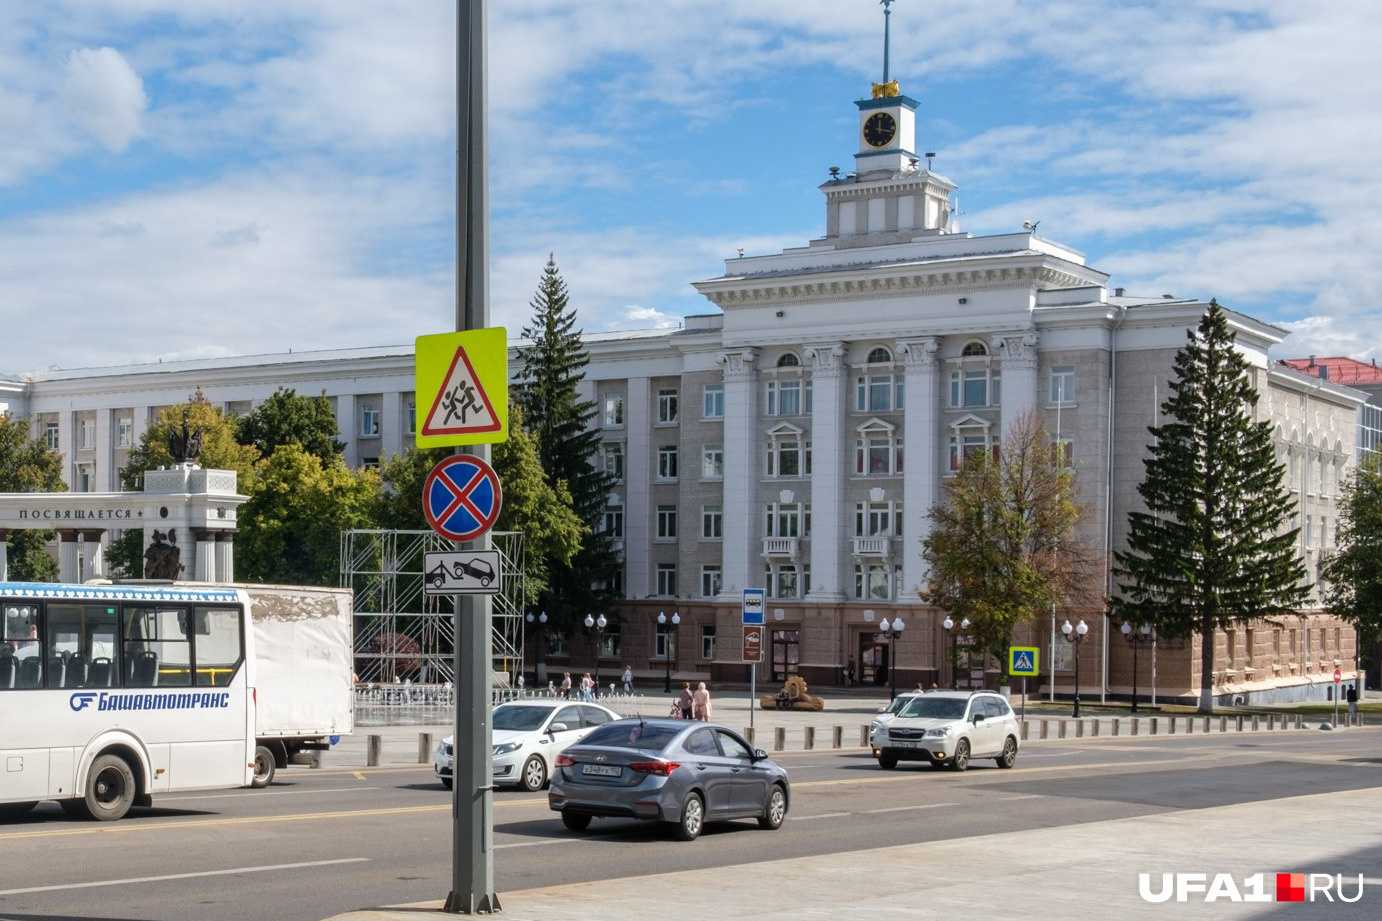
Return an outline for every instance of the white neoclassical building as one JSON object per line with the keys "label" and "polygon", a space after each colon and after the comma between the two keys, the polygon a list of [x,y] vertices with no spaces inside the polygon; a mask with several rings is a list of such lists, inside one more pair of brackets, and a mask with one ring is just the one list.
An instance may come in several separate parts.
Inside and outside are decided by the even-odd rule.
{"label": "white neoclassical building", "polygon": [[[750,586],[768,590],[765,681],[797,673],[816,686],[838,684],[847,665],[865,682],[898,685],[993,682],[993,664],[969,659],[961,631],[916,598],[925,575],[919,547],[944,481],[966,452],[993,448],[1017,416],[1035,409],[1078,470],[1089,539],[1107,560],[1124,539],[1127,512],[1136,507],[1148,435],[1173,374],[1172,361],[1208,305],[1197,298],[1127,296],[1078,252],[1028,229],[979,237],[959,230],[951,207],[954,183],[933,171],[917,143],[916,103],[887,82],[858,103],[855,166],[822,184],[825,235],[787,251],[727,259],[723,274],[697,283],[709,310],[672,329],[589,335],[585,395],[597,404],[602,464],[619,478],[604,519],[623,554],[621,615],[604,637],[603,669],[629,664],[641,675],[742,681],[740,592]],[[232,413],[244,413],[282,386],[332,399],[350,464],[375,464],[411,445],[416,416],[411,345],[37,373],[0,385],[0,401],[63,454],[74,491],[112,491],[128,452],[158,408],[186,401],[197,388]],[[1301,552],[1312,575],[1332,545],[1340,483],[1353,461],[1361,392],[1267,359],[1287,333],[1274,325],[1230,310],[1239,345],[1254,369],[1259,417],[1273,420],[1290,488],[1300,502]],[[1134,650],[1103,614],[1102,593],[1040,616],[1025,640],[1043,649],[1042,691],[1072,692],[1075,664],[1056,622],[1085,620],[1092,630],[1079,652],[1084,698],[1131,693],[1190,696],[1200,684],[1195,641],[1144,648],[1134,676]],[[1353,675],[1353,630],[1314,609],[1288,622],[1220,634],[1214,685],[1226,696],[1324,697],[1336,667]],[[552,638],[551,667],[591,668],[597,650],[589,637]],[[671,640],[655,621],[675,611],[680,621]]]}

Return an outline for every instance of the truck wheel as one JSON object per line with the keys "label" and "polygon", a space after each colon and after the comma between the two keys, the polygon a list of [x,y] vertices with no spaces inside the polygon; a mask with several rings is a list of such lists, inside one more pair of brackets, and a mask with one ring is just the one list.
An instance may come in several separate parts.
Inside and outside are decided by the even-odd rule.
{"label": "truck wheel", "polygon": [[115,821],[125,816],[133,804],[136,793],[136,784],[133,772],[124,759],[116,755],[106,754],[97,757],[93,762],[86,778],[83,797],[77,800],[63,802],[66,811],[66,802],[72,802],[73,808],[68,814],[75,812],[78,816],[99,821]]}
{"label": "truck wheel", "polygon": [[256,747],[254,761],[254,773],[251,788],[260,789],[270,785],[275,775],[276,763],[272,751],[266,746],[261,745]]}

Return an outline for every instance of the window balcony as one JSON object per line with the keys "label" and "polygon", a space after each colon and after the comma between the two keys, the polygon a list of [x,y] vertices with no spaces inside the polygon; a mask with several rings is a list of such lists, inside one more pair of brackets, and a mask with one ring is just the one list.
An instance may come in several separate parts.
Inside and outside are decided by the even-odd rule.
{"label": "window balcony", "polygon": [[770,558],[796,558],[799,553],[799,538],[791,537],[768,537],[763,539],[763,556]]}
{"label": "window balcony", "polygon": [[889,557],[891,548],[891,538],[886,536],[877,536],[873,537],[852,537],[852,554],[857,557]]}

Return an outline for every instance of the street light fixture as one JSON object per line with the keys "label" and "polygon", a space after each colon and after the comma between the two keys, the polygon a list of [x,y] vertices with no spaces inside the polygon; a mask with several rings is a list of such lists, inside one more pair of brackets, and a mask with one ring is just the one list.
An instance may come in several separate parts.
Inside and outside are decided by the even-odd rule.
{"label": "street light fixture", "polygon": [[664,651],[665,673],[665,682],[664,689],[666,693],[671,691],[671,671],[676,629],[680,622],[679,614],[675,612],[670,617],[671,630],[665,629],[669,621],[665,612],[659,612],[657,619],[659,630],[665,632],[666,640]]}
{"label": "street light fixture", "polygon": [[885,615],[879,626],[883,636],[889,640],[889,656],[890,700],[896,699],[896,676],[897,670],[896,639],[900,639],[905,626],[900,616],[896,617],[891,624]]}
{"label": "street light fixture", "polygon": [[535,665],[535,685],[541,685],[547,678],[544,654],[545,627],[548,621],[548,616],[544,610],[536,615],[532,612],[528,612],[525,616],[526,621],[529,625],[538,624],[538,640],[534,655]]}
{"label": "street light fixture", "polygon": [[1138,713],[1138,651],[1139,647],[1151,641],[1151,626],[1145,622],[1135,631],[1130,622],[1124,621],[1120,630],[1132,648],[1133,654],[1132,700],[1130,712]]}
{"label": "street light fixture", "polygon": [[588,613],[583,622],[587,628],[595,627],[597,631],[597,640],[595,656],[594,691],[597,697],[599,690],[599,664],[600,656],[603,651],[603,635],[608,623],[606,618],[602,613],[597,619]]}
{"label": "street light fixture", "polygon": [[1081,619],[1077,625],[1072,625],[1068,619],[1061,626],[1061,631],[1065,638],[1072,646],[1075,666],[1074,670],[1075,686],[1073,717],[1079,720],[1080,714],[1079,644],[1085,639],[1089,629],[1086,623]]}
{"label": "street light fixture", "polygon": [[[951,655],[950,659],[952,670],[952,690],[958,689],[958,634],[952,632],[956,625],[951,617],[947,616],[942,625],[951,639]],[[970,626],[970,621],[967,617],[962,619],[959,625],[961,632],[967,631]]]}

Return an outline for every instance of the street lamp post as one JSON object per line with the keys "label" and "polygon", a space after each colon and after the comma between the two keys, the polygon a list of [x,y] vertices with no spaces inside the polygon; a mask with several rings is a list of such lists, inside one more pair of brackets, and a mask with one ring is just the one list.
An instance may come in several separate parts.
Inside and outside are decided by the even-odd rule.
{"label": "street lamp post", "polygon": [[[952,672],[952,690],[958,689],[958,641],[959,637],[957,633],[952,632],[956,625],[951,617],[947,616],[941,624],[951,638],[951,653],[950,660]],[[967,631],[970,625],[970,621],[967,617],[962,619],[959,625],[961,632]]]}
{"label": "street lamp post", "polygon": [[664,650],[665,674],[665,682],[664,689],[666,693],[671,691],[671,670],[676,628],[680,621],[679,613],[674,612],[670,617],[671,630],[666,629],[669,620],[664,612],[659,612],[657,619],[660,631],[665,630],[666,642]]}
{"label": "street lamp post", "polygon": [[1120,630],[1132,648],[1133,655],[1132,700],[1130,712],[1138,713],[1138,648],[1150,640],[1151,628],[1149,624],[1144,623],[1135,630],[1129,621],[1124,621]]}
{"label": "street lamp post", "polygon": [[546,679],[546,664],[543,656],[544,652],[545,628],[548,618],[547,613],[543,611],[536,615],[532,612],[528,612],[525,616],[526,621],[531,627],[535,622],[538,626],[538,640],[535,651],[535,687],[541,685]]}
{"label": "street lamp post", "polygon": [[1079,645],[1085,639],[1089,629],[1086,623],[1081,619],[1077,625],[1072,625],[1068,619],[1062,625],[1061,630],[1067,642],[1071,644],[1073,651],[1075,667],[1074,669],[1075,687],[1073,711],[1073,717],[1078,719],[1080,715]]}
{"label": "street lamp post", "polygon": [[594,682],[594,693],[598,697],[599,689],[599,661],[603,648],[603,634],[607,626],[608,621],[603,614],[599,615],[598,619],[587,613],[584,623],[587,628],[595,627],[597,631],[597,639],[595,657]]}
{"label": "street lamp post", "polygon": [[900,638],[906,625],[898,615],[891,624],[885,616],[879,625],[883,636],[889,640],[889,658],[890,700],[896,699],[896,679],[897,667],[896,640]]}

